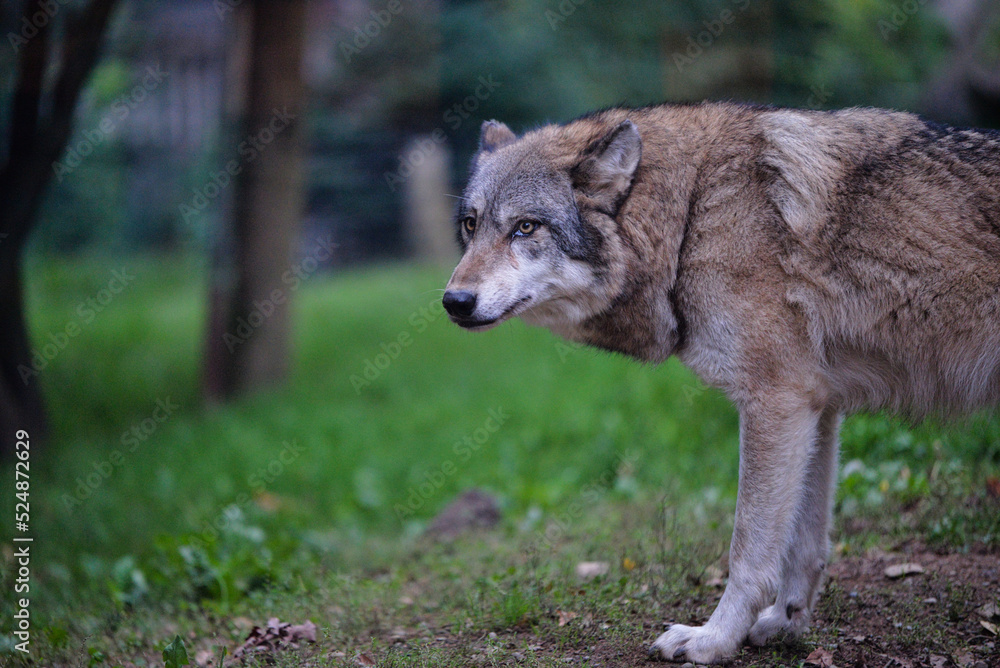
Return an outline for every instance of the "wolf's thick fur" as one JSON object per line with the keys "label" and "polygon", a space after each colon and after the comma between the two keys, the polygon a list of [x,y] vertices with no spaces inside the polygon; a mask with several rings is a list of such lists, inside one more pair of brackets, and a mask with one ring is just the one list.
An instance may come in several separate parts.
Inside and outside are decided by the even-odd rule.
{"label": "wolf's thick fur", "polygon": [[805,630],[825,565],[842,414],[861,409],[888,409],[917,417],[934,412],[951,413],[1000,404],[1000,133],[942,126],[910,114],[863,108],[825,113],[706,102],[701,105],[606,110],[560,126],[545,126],[518,138],[502,123],[486,122],[458,216],[464,253],[443,299],[454,321],[470,329],[485,329],[515,315],[571,339],[658,363],[674,353],[707,383],[724,389],[741,411],[740,478],[728,586],[715,612],[703,627],[673,626],[653,643],[653,652],[668,659],[715,663],[732,655],[746,638],[755,643]]}

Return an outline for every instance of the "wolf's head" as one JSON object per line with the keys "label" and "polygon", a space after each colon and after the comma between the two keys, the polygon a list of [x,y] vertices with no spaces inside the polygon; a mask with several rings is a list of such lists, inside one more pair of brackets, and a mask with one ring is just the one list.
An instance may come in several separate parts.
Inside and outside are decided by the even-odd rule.
{"label": "wolf's head", "polygon": [[573,338],[583,323],[605,310],[621,289],[625,250],[614,218],[629,193],[642,151],[639,130],[627,120],[596,136],[577,136],[557,126],[544,127],[519,138],[504,124],[493,121],[483,123],[479,150],[472,163],[470,179],[456,213],[457,231],[464,253],[447,286],[442,301],[452,321],[470,330],[484,330],[515,316]]}

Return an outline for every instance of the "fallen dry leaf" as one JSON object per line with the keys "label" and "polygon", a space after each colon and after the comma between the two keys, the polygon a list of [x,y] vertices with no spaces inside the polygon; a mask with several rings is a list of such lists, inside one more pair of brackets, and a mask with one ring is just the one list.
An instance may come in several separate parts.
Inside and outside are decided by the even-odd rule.
{"label": "fallen dry leaf", "polygon": [[996,636],[1000,636],[1000,628],[997,624],[984,620],[980,620],[980,625],[989,632]]}
{"label": "fallen dry leaf", "polygon": [[579,562],[576,567],[576,575],[583,579],[591,579],[595,577],[607,574],[609,570],[609,564],[606,562]]}
{"label": "fallen dry leaf", "polygon": [[957,651],[953,656],[953,659],[960,668],[971,668],[976,663],[976,659],[972,653],[969,650],[965,649]]}
{"label": "fallen dry leaf", "polygon": [[986,486],[988,495],[994,498],[1000,498],[1000,478],[992,476],[986,478]]}
{"label": "fallen dry leaf", "polygon": [[831,652],[823,648],[817,648],[806,657],[805,662],[807,664],[818,666],[822,668],[834,668],[833,660],[833,656]]}
{"label": "fallen dry leaf", "polygon": [[948,660],[946,657],[938,655],[930,655],[931,668],[944,668],[946,665]]}
{"label": "fallen dry leaf", "polygon": [[304,624],[296,625],[280,622],[279,618],[270,618],[264,628],[254,626],[244,643],[232,653],[234,658],[240,658],[246,655],[259,655],[273,653],[281,649],[298,646],[300,642],[304,641],[312,643],[316,642],[316,632],[317,628],[313,622],[307,620]]}
{"label": "fallen dry leaf", "polygon": [[358,665],[367,667],[376,665],[375,661],[369,654],[361,652],[355,657],[355,661]]}
{"label": "fallen dry leaf", "polygon": [[884,572],[885,576],[891,579],[896,579],[910,575],[923,573],[924,569],[919,563],[904,563],[887,567]]}
{"label": "fallen dry leaf", "polygon": [[624,557],[622,562],[623,568],[626,572],[630,572],[635,569],[636,565],[635,561],[628,557]]}
{"label": "fallen dry leaf", "polygon": [[558,626],[561,627],[566,625],[572,620],[578,616],[578,613],[572,612],[560,611],[557,612],[558,616]]}
{"label": "fallen dry leaf", "polygon": [[986,619],[1000,618],[1000,610],[996,603],[990,602],[976,609],[976,613]]}
{"label": "fallen dry leaf", "polygon": [[298,625],[290,625],[287,629],[289,636],[294,640],[305,640],[311,643],[315,643],[317,627],[312,622],[307,620],[304,624]]}

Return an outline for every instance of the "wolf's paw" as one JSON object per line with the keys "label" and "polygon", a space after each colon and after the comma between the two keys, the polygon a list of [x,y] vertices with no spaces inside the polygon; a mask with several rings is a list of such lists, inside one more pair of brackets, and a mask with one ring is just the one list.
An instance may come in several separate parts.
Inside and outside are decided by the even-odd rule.
{"label": "wolf's paw", "polygon": [[735,639],[709,626],[696,627],[674,624],[654,642],[650,650],[650,657],[665,659],[672,661],[689,661],[701,664],[721,663],[730,658],[735,652],[741,639]]}
{"label": "wolf's paw", "polygon": [[781,610],[777,605],[772,605],[761,612],[756,623],[751,628],[748,639],[753,645],[762,646],[775,637],[793,638],[798,636],[808,629],[809,615],[808,610],[790,605]]}

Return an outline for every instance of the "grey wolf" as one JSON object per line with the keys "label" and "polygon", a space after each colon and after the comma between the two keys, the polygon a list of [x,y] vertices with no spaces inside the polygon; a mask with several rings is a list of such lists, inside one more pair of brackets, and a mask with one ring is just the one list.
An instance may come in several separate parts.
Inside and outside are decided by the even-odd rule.
{"label": "grey wolf", "polygon": [[604,110],[563,125],[547,125],[519,137],[501,122],[485,122],[456,220],[463,254],[442,298],[452,321],[469,330],[485,330],[515,316],[569,339],[657,363],[674,354],[708,384],[725,390],[740,413],[740,474],[727,588],[711,618],[700,628],[674,624],[652,644],[652,653],[661,658],[707,663],[725,661],[746,639],[757,644],[806,630],[826,565],[842,415],[862,409],[887,409],[917,418],[932,413],[952,414],[1000,403],[1000,132],[946,127],[911,114],[859,108],[830,112],[792,110],[724,103]]}

